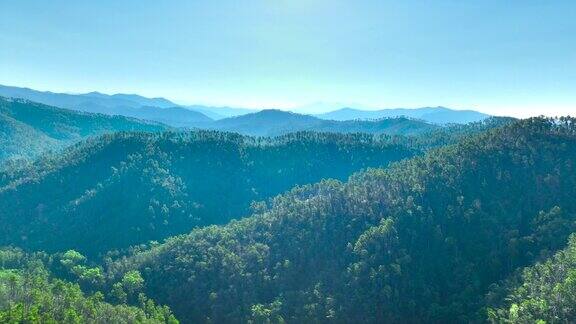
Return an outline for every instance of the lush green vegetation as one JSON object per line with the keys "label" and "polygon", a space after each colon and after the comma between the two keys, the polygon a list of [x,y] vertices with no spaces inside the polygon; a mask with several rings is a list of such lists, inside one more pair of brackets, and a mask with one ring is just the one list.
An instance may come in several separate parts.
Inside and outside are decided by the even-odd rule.
{"label": "lush green vegetation", "polygon": [[[524,269],[519,278],[511,278],[504,287],[496,286],[488,296],[488,304],[497,305],[496,308],[488,308],[489,321],[496,323],[545,323],[572,322],[576,317],[576,236],[572,235],[567,247],[548,260],[531,267]],[[555,210],[555,214],[561,210]]]}
{"label": "lush green vegetation", "polygon": [[[347,322],[453,322],[482,321],[488,319],[485,296],[495,284],[514,275],[516,270],[548,256],[563,247],[568,236],[575,229],[576,161],[576,121],[572,119],[557,120],[538,118],[520,122],[395,165],[387,170],[375,169],[357,174],[346,183],[332,180],[297,188],[275,198],[269,206],[251,217],[222,226],[209,226],[107,263],[109,276],[118,279],[130,271],[139,270],[146,283],[145,290],[151,297],[170,306],[180,318],[188,322],[273,321],[304,322],[326,321]],[[573,319],[568,311],[559,320]]]}
{"label": "lush green vegetation", "polygon": [[0,176],[0,221],[7,225],[0,229],[0,244],[13,244],[30,249],[42,249],[53,252],[74,248],[91,256],[111,250],[187,232],[194,227],[221,223],[248,215],[251,207],[258,210],[262,204],[251,202],[265,200],[294,186],[317,182],[325,178],[344,180],[353,172],[368,167],[382,167],[391,162],[421,154],[427,149],[455,142],[461,138],[509,123],[509,119],[492,119],[481,123],[437,129],[418,137],[410,137],[358,134],[295,133],[275,138],[253,138],[232,134],[208,131],[153,134],[149,133],[117,133],[90,140],[55,155],[45,155],[31,165],[7,164]]}
{"label": "lush green vegetation", "polygon": [[0,228],[0,242],[28,248],[55,251],[75,248],[90,255],[187,232],[195,226],[223,223],[249,214],[251,202],[263,200],[299,184],[313,183],[325,178],[345,179],[353,172],[362,168],[385,166],[390,162],[413,156],[419,152],[396,139],[384,136],[299,133],[272,139],[256,139],[233,134],[202,132],[152,134],[140,133],[120,133],[101,137],[73,147],[57,157],[51,156],[27,168],[6,171],[0,175],[0,221],[7,226]]}
{"label": "lush green vegetation", "polygon": [[[28,255],[17,249],[6,248],[0,250],[0,323],[179,323],[171,313],[168,307],[158,306],[151,300],[141,293],[134,297],[134,305],[128,305],[125,297],[122,303],[113,304],[106,301],[105,295],[99,291],[94,291],[89,294],[85,294],[78,283],[57,279],[48,268],[54,262],[53,257],[42,253]],[[138,287],[133,287],[135,283],[141,282],[132,278],[135,272],[124,277],[120,284],[130,288],[122,288],[125,295],[137,293]],[[80,262],[81,255],[74,251],[70,251],[59,259],[62,264]],[[98,268],[90,269],[92,274],[85,268],[83,272],[77,264],[75,271],[80,276],[84,276],[84,280],[89,277],[93,281],[99,277],[93,273],[99,273]]]}
{"label": "lush green vegetation", "polygon": [[[392,119],[373,122],[331,122],[319,124],[313,117],[271,111],[235,118],[233,127],[270,134],[267,118],[285,118],[275,132],[282,133],[300,129],[331,131],[336,133],[298,132],[272,138],[257,138],[216,131],[160,132],[166,127],[123,118],[76,113],[19,100],[0,100],[0,134],[5,162],[0,173],[0,245],[19,246],[0,249],[0,322],[141,323],[184,323],[417,322],[571,322],[576,320],[576,235],[576,154],[576,120],[536,118],[518,121],[494,117],[474,124],[438,127],[408,119]],[[23,164],[14,158],[41,155],[38,159]],[[41,154],[48,150],[59,150],[57,154]]]}
{"label": "lush green vegetation", "polygon": [[76,112],[57,108],[19,99],[9,99],[0,97],[0,165],[4,160],[35,157],[48,151],[62,148],[87,137],[120,131],[135,131],[156,132],[169,130],[167,126],[145,122],[118,116],[109,116]]}

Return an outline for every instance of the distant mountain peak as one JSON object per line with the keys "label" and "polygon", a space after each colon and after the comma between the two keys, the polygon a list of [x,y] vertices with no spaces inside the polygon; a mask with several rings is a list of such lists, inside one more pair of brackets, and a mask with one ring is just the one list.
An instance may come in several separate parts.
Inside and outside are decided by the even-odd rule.
{"label": "distant mountain peak", "polygon": [[97,91],[93,91],[85,94],[83,95],[85,96],[101,98],[105,98],[109,96],[105,94]]}
{"label": "distant mountain peak", "polygon": [[386,118],[393,118],[403,116],[437,124],[464,124],[483,120],[491,116],[472,110],[454,110],[440,105],[435,107],[407,108],[393,108],[377,110],[364,110],[347,107],[326,113],[317,115],[318,118],[324,119],[341,121],[350,120],[366,120]]}
{"label": "distant mountain peak", "polygon": [[277,109],[265,109],[258,112],[253,113],[259,115],[265,115],[280,116],[285,115],[283,116],[292,115],[303,115],[301,114],[293,112]]}

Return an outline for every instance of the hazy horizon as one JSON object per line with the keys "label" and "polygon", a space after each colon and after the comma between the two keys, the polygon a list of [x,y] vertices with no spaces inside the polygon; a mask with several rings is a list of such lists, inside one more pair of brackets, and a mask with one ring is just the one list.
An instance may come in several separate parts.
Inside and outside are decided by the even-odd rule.
{"label": "hazy horizon", "polygon": [[232,108],[260,110],[267,110],[274,109],[294,112],[304,114],[319,114],[336,111],[342,109],[352,109],[370,111],[400,109],[444,108],[461,111],[468,110],[486,113],[480,110],[472,108],[454,107],[449,107],[441,105],[432,105],[413,107],[376,107],[368,106],[356,103],[314,102],[308,103],[300,106],[290,107],[269,107],[230,105],[216,105],[208,103],[186,102],[179,102],[163,96],[146,96],[136,93],[131,93],[115,92],[107,93],[97,90],[81,92],[62,92],[49,90],[29,88],[29,87],[0,84],[2,86],[30,89],[36,91],[72,95],[84,95],[92,93],[97,93],[110,96],[117,95],[136,95],[151,99],[165,99],[181,106],[192,106],[196,105],[217,108]]}
{"label": "hazy horizon", "polygon": [[539,115],[565,115],[576,112],[576,44],[572,36],[576,31],[576,3],[568,1],[549,3],[526,1],[467,3],[445,0],[432,2],[410,1],[371,1],[355,2],[315,0],[279,1],[268,2],[251,0],[239,4],[231,1],[150,3],[144,6],[134,0],[118,2],[107,0],[90,3],[60,0],[50,1],[29,0],[0,2],[0,42],[6,46],[0,53],[0,84],[61,92],[135,93],[147,97],[165,97],[179,104],[290,109],[320,102],[370,109],[402,107],[444,106],[456,109],[472,109],[490,114],[523,117]]}

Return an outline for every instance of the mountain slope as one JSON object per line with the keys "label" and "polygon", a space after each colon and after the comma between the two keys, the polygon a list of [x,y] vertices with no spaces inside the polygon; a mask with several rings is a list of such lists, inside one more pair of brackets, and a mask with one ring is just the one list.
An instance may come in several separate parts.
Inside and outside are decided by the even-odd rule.
{"label": "mountain slope", "polygon": [[[233,134],[201,131],[200,132],[152,134],[140,133],[123,133],[105,136],[82,143],[62,153],[61,157],[48,157],[23,170],[0,172],[0,211],[0,222],[5,225],[0,230],[0,244],[15,244],[22,247],[52,251],[73,248],[92,255],[110,250],[186,232],[196,226],[222,223],[248,214],[251,201],[265,199],[297,185],[315,182],[323,178],[344,179],[360,168],[384,166],[390,162],[412,156],[419,152],[393,138],[358,134],[354,135],[299,133],[273,139],[258,140]],[[74,186],[62,186],[71,182]]]}
{"label": "mountain slope", "polygon": [[515,270],[537,260],[542,250],[553,251],[562,247],[569,233],[575,230],[576,160],[576,119],[557,120],[537,118],[519,122],[396,165],[387,170],[376,169],[354,175],[348,183],[325,181],[317,185],[298,188],[275,198],[269,209],[228,225],[203,228],[109,264],[109,271],[113,277],[132,269],[139,269],[145,277],[148,293],[160,302],[168,304],[185,322],[267,321],[310,322],[462,322],[486,320],[480,310],[489,287],[513,274]]}
{"label": "mountain slope", "polygon": [[9,99],[0,97],[0,162],[13,158],[29,158],[37,156],[42,153],[51,150],[59,149],[90,136],[94,136],[117,131],[138,131],[155,132],[169,130],[167,126],[159,124],[145,122],[118,116],[114,117],[94,114],[81,113],[16,99]]}
{"label": "mountain slope", "polygon": [[490,116],[473,110],[455,110],[443,107],[425,107],[423,108],[407,109],[403,108],[376,110],[371,111],[367,110],[362,110],[351,108],[344,108],[334,111],[318,115],[316,116],[323,119],[343,121],[346,120],[359,120],[402,117],[407,117],[419,119],[432,123],[441,124],[453,124],[451,123],[463,124],[480,121]]}
{"label": "mountain slope", "polygon": [[277,110],[264,110],[259,112],[220,120],[213,123],[209,128],[225,131],[230,131],[252,136],[276,136],[292,132],[303,131],[336,132],[334,133],[351,133],[358,132],[378,134],[403,135],[413,135],[418,134],[438,128],[437,126],[414,120],[404,118],[392,119],[387,119],[372,121],[338,121],[322,120],[312,116]]}
{"label": "mountain slope", "polygon": [[54,139],[26,124],[0,113],[0,163],[8,160],[15,159],[29,158],[40,155],[41,153],[59,148],[61,145],[60,141]]}
{"label": "mountain slope", "polygon": [[218,130],[236,132],[242,134],[253,136],[275,136],[292,132],[306,130],[322,124],[322,121],[311,116],[298,114],[277,110],[265,110],[258,112],[224,119],[216,121],[211,127]]}

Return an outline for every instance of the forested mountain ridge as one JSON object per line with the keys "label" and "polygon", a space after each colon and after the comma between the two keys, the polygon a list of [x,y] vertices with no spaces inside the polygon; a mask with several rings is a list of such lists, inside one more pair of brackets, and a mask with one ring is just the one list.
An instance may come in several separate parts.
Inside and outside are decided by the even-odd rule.
{"label": "forested mountain ridge", "polygon": [[196,226],[222,223],[248,214],[251,201],[266,199],[299,184],[313,183],[325,178],[345,179],[353,172],[362,168],[384,166],[393,161],[414,156],[421,151],[408,145],[399,138],[361,134],[337,134],[297,133],[271,139],[266,138],[256,139],[235,134],[210,131],[171,133],[117,133],[96,138],[67,149],[59,156],[48,156],[37,161],[30,167],[0,172],[0,211],[0,222],[6,225],[0,229],[0,244],[13,244],[30,249],[55,251],[73,248],[92,255],[110,250],[186,232]]}
{"label": "forested mountain ridge", "polygon": [[[375,118],[333,118],[323,114],[321,119],[314,116],[272,109],[258,111],[228,107],[180,106],[162,98],[147,98],[136,95],[107,95],[95,92],[77,95],[43,92],[21,88],[0,86],[0,95],[22,98],[76,111],[129,117],[153,121],[180,128],[217,130],[233,132],[251,136],[278,136],[293,132],[305,131],[351,133],[357,132],[394,135],[418,135],[451,123],[464,123],[470,121],[481,121],[489,116],[469,111],[453,111],[443,107],[420,109],[405,109],[400,112],[396,110],[368,111],[364,112],[366,116],[371,116]],[[454,113],[463,118],[455,118]]]}
{"label": "forested mountain ridge", "polygon": [[3,160],[18,158],[32,158],[50,150],[60,149],[88,137],[120,131],[133,131],[156,132],[169,130],[169,127],[158,123],[146,122],[124,117],[76,112],[70,110],[57,108],[19,99],[0,98],[0,164]]}
{"label": "forested mountain ridge", "polygon": [[324,181],[316,185],[300,187],[275,198],[269,208],[241,221],[200,229],[109,264],[108,269],[113,278],[135,268],[142,271],[148,294],[160,302],[170,305],[177,315],[186,322],[276,321],[299,322],[460,322],[488,320],[483,297],[491,285],[509,277],[519,268],[550,255],[565,244],[565,240],[574,229],[576,182],[576,120],[534,118],[521,121],[395,165],[386,170],[376,169],[356,174],[347,183]]}
{"label": "forested mountain ridge", "polygon": [[224,131],[230,131],[252,136],[276,136],[299,131],[309,131],[343,133],[363,133],[397,135],[416,135],[439,128],[438,126],[421,121],[404,118],[395,118],[366,121],[341,121],[323,120],[312,116],[277,110],[270,109],[254,113],[219,120],[206,127]]}

